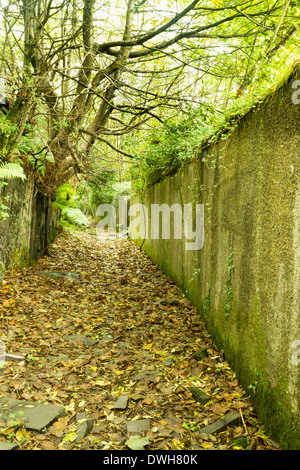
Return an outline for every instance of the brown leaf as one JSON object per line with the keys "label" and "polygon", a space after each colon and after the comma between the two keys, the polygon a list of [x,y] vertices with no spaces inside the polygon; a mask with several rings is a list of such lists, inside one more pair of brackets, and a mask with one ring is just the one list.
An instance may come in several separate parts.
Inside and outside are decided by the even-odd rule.
{"label": "brown leaf", "polygon": [[57,446],[53,443],[50,441],[45,441],[41,443],[42,448],[46,450],[56,450],[57,448]]}

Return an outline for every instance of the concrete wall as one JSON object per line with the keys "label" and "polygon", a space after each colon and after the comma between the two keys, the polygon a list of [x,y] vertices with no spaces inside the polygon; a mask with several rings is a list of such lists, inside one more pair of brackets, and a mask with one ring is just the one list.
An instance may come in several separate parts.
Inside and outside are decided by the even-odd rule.
{"label": "concrete wall", "polygon": [[177,281],[197,307],[217,345],[225,351],[226,357],[243,385],[252,395],[254,404],[270,435],[285,448],[300,449],[300,362],[298,366],[296,341],[300,340],[300,105],[293,104],[291,83],[296,77],[292,77],[262,104],[244,117],[229,137],[208,148],[194,161],[186,165],[175,174],[149,187],[141,197],[135,196],[130,204],[138,202],[145,204],[149,211],[152,203],[183,204],[194,202],[205,204],[205,236],[203,249],[196,251],[185,251],[185,240],[136,240],[142,249],[168,274]]}
{"label": "concrete wall", "polygon": [[0,220],[0,283],[6,270],[13,266],[18,267],[22,267],[31,263],[41,255],[46,253],[48,245],[54,238],[57,221],[57,215],[52,208],[50,199],[38,192],[34,184],[33,178],[28,176],[26,182],[18,179],[10,181],[8,185],[4,187],[0,187],[0,198],[7,196],[9,197],[8,201],[5,201],[5,205],[9,207],[9,217],[4,220]]}

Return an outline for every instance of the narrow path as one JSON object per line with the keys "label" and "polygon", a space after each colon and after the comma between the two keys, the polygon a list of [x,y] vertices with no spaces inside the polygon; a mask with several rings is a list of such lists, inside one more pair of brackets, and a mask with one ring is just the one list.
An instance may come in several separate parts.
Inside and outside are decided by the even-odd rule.
{"label": "narrow path", "polygon": [[[274,443],[267,438],[245,392],[239,384],[221,352],[216,348],[194,309],[175,283],[169,279],[131,242],[126,240],[101,242],[88,231],[61,235],[51,249],[50,256],[42,258],[33,268],[8,272],[0,291],[0,335],[4,341],[8,353],[26,356],[25,362],[8,362],[0,371],[0,396],[63,405],[68,413],[41,433],[13,428],[10,438],[18,441],[23,449],[128,449],[128,440],[149,449],[274,449]],[[240,421],[216,434],[202,434],[201,429],[232,413],[240,415]],[[78,437],[76,422],[79,413],[91,419],[87,435]],[[63,278],[46,276],[40,272],[67,272],[73,274]],[[9,435],[0,425],[0,439]]]}

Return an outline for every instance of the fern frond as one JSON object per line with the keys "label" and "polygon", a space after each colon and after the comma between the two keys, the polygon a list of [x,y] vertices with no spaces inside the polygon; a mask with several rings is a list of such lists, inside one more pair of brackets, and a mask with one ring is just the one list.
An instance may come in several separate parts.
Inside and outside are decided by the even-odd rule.
{"label": "fern frond", "polygon": [[4,179],[9,180],[17,178],[21,178],[23,180],[27,179],[23,169],[19,164],[15,163],[6,163],[0,165],[0,179]]}
{"label": "fern frond", "polygon": [[80,209],[76,208],[69,207],[65,207],[62,211],[62,215],[64,219],[65,219],[72,224],[77,225],[81,225],[87,226],[90,224],[89,219],[84,215]]}

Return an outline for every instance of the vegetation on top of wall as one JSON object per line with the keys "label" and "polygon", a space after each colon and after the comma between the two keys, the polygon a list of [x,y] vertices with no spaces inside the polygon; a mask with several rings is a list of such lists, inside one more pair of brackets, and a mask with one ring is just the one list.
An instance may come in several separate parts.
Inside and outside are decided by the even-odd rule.
{"label": "vegetation on top of wall", "polygon": [[183,117],[174,119],[166,120],[162,126],[153,128],[137,146],[135,140],[136,154],[136,162],[132,164],[131,173],[135,191],[140,192],[149,184],[153,183],[153,175],[159,175],[154,181],[161,179],[191,160],[199,157],[203,149],[222,139],[227,139],[231,132],[238,126],[241,119],[253,109],[257,107],[275,94],[281,88],[283,84],[299,74],[300,66],[298,61],[293,66],[285,70],[280,79],[269,83],[264,83],[250,94],[245,94],[235,101],[225,110],[220,110],[213,104],[206,104],[202,107],[194,109],[190,108]]}

